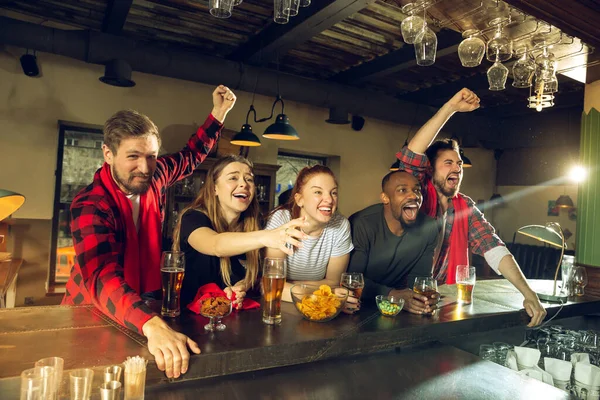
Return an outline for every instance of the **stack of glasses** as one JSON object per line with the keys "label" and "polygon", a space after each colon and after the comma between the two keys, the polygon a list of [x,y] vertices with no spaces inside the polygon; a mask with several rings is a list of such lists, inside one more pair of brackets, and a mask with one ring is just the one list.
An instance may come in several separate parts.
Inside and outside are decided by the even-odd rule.
{"label": "stack of glasses", "polygon": [[[37,361],[33,368],[21,372],[21,385],[20,398],[30,400],[52,400],[66,398],[66,388],[63,388],[63,377],[64,360],[59,357],[49,357]],[[81,368],[69,371],[69,395],[71,400],[89,400],[92,396],[92,385],[94,378],[94,370],[86,368]],[[103,381],[99,386],[100,400],[115,400],[121,398],[121,382],[122,366],[110,366],[103,369]]]}
{"label": "stack of glasses", "polygon": [[569,330],[559,326],[550,327],[529,331],[528,343],[530,348],[514,347],[506,343],[498,342],[480,345],[479,356],[483,359],[517,370],[526,375],[533,377],[537,376],[547,378],[558,388],[568,391],[577,398],[600,399],[600,348],[599,333],[591,330]]}

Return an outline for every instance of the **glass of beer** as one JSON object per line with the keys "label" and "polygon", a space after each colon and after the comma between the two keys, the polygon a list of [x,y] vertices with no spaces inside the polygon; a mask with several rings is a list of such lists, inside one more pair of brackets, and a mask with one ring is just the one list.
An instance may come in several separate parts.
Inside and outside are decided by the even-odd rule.
{"label": "glass of beer", "polygon": [[364,287],[364,278],[362,273],[342,273],[340,281],[340,286],[341,286],[353,292],[355,297],[360,300]]}
{"label": "glass of beer", "polygon": [[413,287],[413,291],[418,294],[422,295],[431,300],[434,296],[438,294],[438,288],[436,279],[432,277],[416,277]]}
{"label": "glass of beer", "polygon": [[474,266],[464,265],[457,265],[456,274],[457,296],[457,300],[459,304],[471,304],[473,299],[473,290],[476,280],[476,269]]}
{"label": "glass of beer", "polygon": [[281,301],[283,290],[285,285],[287,270],[287,262],[285,258],[265,258],[263,265],[262,278],[263,306],[263,317],[262,319],[265,324],[273,325],[281,323]]}
{"label": "glass of beer", "polygon": [[162,302],[161,315],[168,317],[177,317],[180,313],[180,295],[185,269],[185,257],[183,252],[164,251],[162,254],[160,268],[161,266],[162,288]]}

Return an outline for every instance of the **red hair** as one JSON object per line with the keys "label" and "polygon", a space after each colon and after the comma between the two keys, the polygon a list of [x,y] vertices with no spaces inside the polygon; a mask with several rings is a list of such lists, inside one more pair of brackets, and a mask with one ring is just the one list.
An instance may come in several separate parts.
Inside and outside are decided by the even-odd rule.
{"label": "red hair", "polygon": [[273,213],[279,210],[288,210],[291,215],[291,219],[300,218],[300,207],[296,204],[295,195],[301,193],[308,181],[313,177],[320,174],[325,174],[332,177],[336,185],[338,185],[337,180],[333,172],[328,167],[318,164],[311,167],[305,167],[299,172],[294,186],[287,202],[279,206],[271,212]]}

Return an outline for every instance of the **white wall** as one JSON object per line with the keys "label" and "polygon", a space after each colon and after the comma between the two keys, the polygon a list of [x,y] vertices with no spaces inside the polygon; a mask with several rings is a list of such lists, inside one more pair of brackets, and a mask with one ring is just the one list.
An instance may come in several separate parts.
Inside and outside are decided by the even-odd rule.
{"label": "white wall", "polygon": [[[212,106],[211,99],[212,86],[134,72],[133,77],[137,84],[134,88],[117,88],[102,83],[97,79],[104,74],[103,67],[45,53],[38,53],[38,61],[44,76],[37,78],[28,78],[22,72],[19,61],[24,49],[6,48],[0,54],[0,143],[2,154],[0,161],[0,187],[24,194],[27,199],[25,205],[13,216],[17,218],[50,219],[52,215],[57,146],[57,120],[63,120],[100,125],[116,111],[125,108],[133,108],[148,115],[163,132],[163,147],[168,151],[174,151],[184,144],[196,125],[202,123]],[[302,139],[296,142],[284,142],[261,139],[264,146],[250,151],[250,158],[257,162],[275,164],[278,149],[339,156],[340,211],[348,215],[378,200],[381,179],[394,160],[394,153],[405,140],[407,127],[368,118],[361,132],[354,132],[349,125],[332,125],[324,122],[328,115],[327,110],[287,101],[285,111]],[[238,130],[244,122],[251,99],[250,93],[237,92],[238,102],[225,123],[226,128]],[[274,99],[256,95],[256,108],[260,117],[268,115]],[[268,126],[268,122],[253,126],[258,135]]]}

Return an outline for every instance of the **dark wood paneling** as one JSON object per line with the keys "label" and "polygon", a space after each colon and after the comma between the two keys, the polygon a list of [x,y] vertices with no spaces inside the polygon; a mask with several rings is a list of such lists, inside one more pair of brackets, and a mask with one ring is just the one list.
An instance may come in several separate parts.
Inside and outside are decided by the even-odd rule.
{"label": "dark wood paneling", "polygon": [[576,1],[554,0],[504,0],[508,3],[540,19],[548,22],[569,34],[578,37],[587,42],[597,47],[600,47],[600,1],[596,0],[580,0]]}
{"label": "dark wood paneling", "polygon": [[134,0],[109,0],[105,16],[103,21],[102,30],[104,32],[112,34],[119,34],[122,30],[126,20],[133,1]]}

